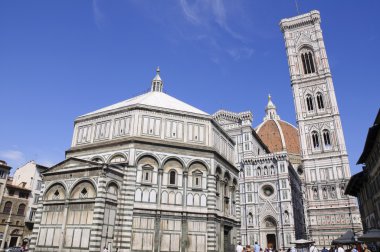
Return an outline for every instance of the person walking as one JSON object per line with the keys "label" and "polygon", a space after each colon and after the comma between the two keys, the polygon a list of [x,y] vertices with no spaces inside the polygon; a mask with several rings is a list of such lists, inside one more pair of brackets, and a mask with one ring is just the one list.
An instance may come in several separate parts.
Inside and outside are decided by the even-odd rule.
{"label": "person walking", "polygon": [[254,252],[260,252],[260,245],[259,247],[257,240],[254,245]]}
{"label": "person walking", "polygon": [[241,242],[238,242],[238,245],[236,246],[236,250],[234,251],[239,252],[243,252],[243,245],[242,247]]}
{"label": "person walking", "polygon": [[108,248],[105,246],[104,247],[103,252],[109,252]]}

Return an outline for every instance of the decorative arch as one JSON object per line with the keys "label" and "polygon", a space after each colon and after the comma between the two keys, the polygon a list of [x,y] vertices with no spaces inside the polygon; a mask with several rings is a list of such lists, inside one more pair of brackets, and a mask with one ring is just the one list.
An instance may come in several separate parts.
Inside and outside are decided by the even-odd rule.
{"label": "decorative arch", "polygon": [[14,229],[11,233],[11,235],[20,235],[20,230],[18,229]]}
{"label": "decorative arch", "polygon": [[[61,182],[55,182],[47,187],[43,196],[43,199],[46,200],[63,200],[67,198],[68,196],[68,190],[65,184]],[[57,193],[58,191],[58,195]]]}
{"label": "decorative arch", "polygon": [[308,92],[305,96],[306,107],[309,112],[314,111],[314,102],[313,95],[309,93]]}
{"label": "decorative arch", "polygon": [[233,178],[233,182],[232,180],[234,186],[235,186],[239,183],[238,182],[236,178]]}
{"label": "decorative arch", "polygon": [[220,166],[217,166],[215,170],[215,174],[217,174],[221,175],[222,173],[222,168],[221,170]]}
{"label": "decorative arch", "polygon": [[178,157],[174,156],[168,156],[170,157],[166,157],[162,162],[162,167],[166,167],[164,166],[171,161],[176,161],[180,163],[182,167],[182,169],[188,168],[187,167],[184,161]]}
{"label": "decorative arch", "polygon": [[272,216],[270,215],[268,215],[264,217],[262,223],[263,227],[272,228],[277,228],[278,224],[277,220]]}
{"label": "decorative arch", "polygon": [[330,131],[328,129],[324,129],[322,130],[322,134],[323,142],[325,147],[330,147],[332,143],[332,141],[330,140],[332,140]]}
{"label": "decorative arch", "polygon": [[103,157],[99,156],[95,156],[93,157],[92,157],[90,161],[102,164],[103,163],[105,163],[105,161]]}
{"label": "decorative arch", "polygon": [[12,209],[12,205],[13,205],[11,201],[8,201],[4,204],[3,213],[9,214],[10,213]]}
{"label": "decorative arch", "polygon": [[95,198],[97,194],[96,186],[92,180],[86,179],[81,179],[75,183],[69,193],[71,199],[88,198]]}
{"label": "decorative arch", "polygon": [[110,156],[107,162],[108,163],[123,163],[128,161],[128,159],[126,155],[120,152],[117,152]]}
{"label": "decorative arch", "polygon": [[106,185],[106,192],[114,195],[118,195],[119,190],[119,186],[116,181],[110,180],[112,181],[109,181]]}
{"label": "decorative arch", "polygon": [[320,142],[319,135],[318,131],[314,130],[311,133],[312,144],[314,149],[319,149],[320,147]]}
{"label": "decorative arch", "polygon": [[140,188],[137,188],[135,192],[135,201],[137,202],[141,202],[142,200],[142,192]]}
{"label": "decorative arch", "polygon": [[200,159],[193,159],[195,160],[191,160],[188,165],[189,169],[190,169],[193,164],[199,163],[204,166],[208,174],[210,174],[210,166],[204,161]]}
{"label": "decorative arch", "polygon": [[318,91],[316,94],[316,96],[317,106],[319,110],[323,110],[325,107],[325,101],[324,96],[322,92]]}
{"label": "decorative arch", "polygon": [[139,155],[136,158],[136,164],[138,165],[143,158],[147,157],[151,158],[156,161],[157,165],[157,167],[160,167],[161,165],[160,161],[158,160],[160,160],[155,154],[151,153],[143,153]]}
{"label": "decorative arch", "polygon": [[225,171],[224,175],[224,179],[231,180],[231,176],[229,172],[230,171]]}
{"label": "decorative arch", "polygon": [[316,71],[316,66],[315,55],[314,51],[311,46],[306,45],[302,45],[304,46],[299,47],[298,52],[300,59],[303,72],[303,74],[307,75],[308,74],[315,73]]}
{"label": "decorative arch", "polygon": [[166,204],[168,203],[168,195],[167,191],[162,191],[161,196],[161,203]]}

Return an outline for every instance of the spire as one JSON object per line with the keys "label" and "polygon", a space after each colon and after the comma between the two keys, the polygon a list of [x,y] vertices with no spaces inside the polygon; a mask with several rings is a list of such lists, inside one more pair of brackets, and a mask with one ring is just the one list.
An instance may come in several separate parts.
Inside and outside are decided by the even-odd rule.
{"label": "spire", "polygon": [[276,107],[272,101],[271,96],[269,93],[268,98],[268,103],[265,109],[266,115],[264,118],[264,121],[272,119],[273,120],[279,120],[280,118],[277,114]]}
{"label": "spire", "polygon": [[163,82],[160,77],[160,70],[158,66],[156,70],[156,75],[153,79],[152,81],[151,92],[162,92],[163,88]]}

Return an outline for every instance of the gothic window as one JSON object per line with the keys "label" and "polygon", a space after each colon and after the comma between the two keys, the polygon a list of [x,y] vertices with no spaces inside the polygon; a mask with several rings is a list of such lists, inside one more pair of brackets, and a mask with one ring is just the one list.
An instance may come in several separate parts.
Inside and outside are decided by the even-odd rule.
{"label": "gothic window", "polygon": [[169,172],[169,185],[176,185],[176,171],[172,170]]}
{"label": "gothic window", "polygon": [[12,208],[12,202],[8,201],[9,202],[6,202],[4,206],[3,213],[10,213]]}
{"label": "gothic window", "polygon": [[320,144],[319,143],[319,137],[317,132],[315,131],[313,131],[312,134],[312,138],[313,148],[315,149],[319,149]]}
{"label": "gothic window", "polygon": [[301,52],[301,58],[304,72],[305,76],[307,74],[315,73],[315,67],[313,57],[313,53],[309,50],[306,49]]}
{"label": "gothic window", "polygon": [[324,104],[323,97],[322,93],[318,92],[316,97],[317,99],[318,110],[319,109],[324,109]]}
{"label": "gothic window", "polygon": [[326,147],[330,147],[331,145],[330,134],[328,130],[323,130],[323,136],[324,144]]}
{"label": "gothic window", "polygon": [[273,165],[271,167],[271,175],[274,175],[275,173],[275,169]]}
{"label": "gothic window", "polygon": [[17,215],[23,216],[25,211],[26,205],[24,204],[20,204],[17,212]]}
{"label": "gothic window", "polygon": [[307,96],[306,94],[306,99],[307,109],[308,111],[312,111],[314,110],[313,99],[311,95],[309,93]]}

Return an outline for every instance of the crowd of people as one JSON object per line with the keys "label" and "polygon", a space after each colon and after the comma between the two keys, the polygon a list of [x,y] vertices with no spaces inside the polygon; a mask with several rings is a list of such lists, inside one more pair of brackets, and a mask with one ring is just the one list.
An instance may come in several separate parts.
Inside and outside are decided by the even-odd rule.
{"label": "crowd of people", "polygon": [[[284,251],[283,249],[277,250],[270,247],[263,250],[257,242],[256,241],[253,247],[249,246],[251,245],[242,246],[240,241],[236,247],[236,248],[235,252],[289,252],[294,252],[301,251],[301,249],[297,249],[293,247],[288,249]],[[375,251],[371,251],[366,244],[360,244],[356,245],[352,245],[346,246],[346,249],[343,248],[343,245],[336,245],[329,248],[329,249],[325,247],[324,246],[321,252],[377,252]],[[307,249],[303,248],[302,251],[305,252],[319,252],[319,249],[313,245],[312,245]]]}

